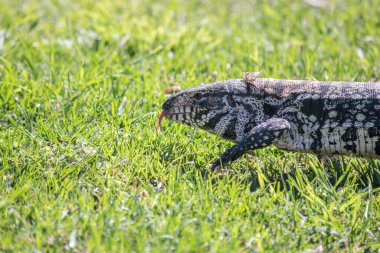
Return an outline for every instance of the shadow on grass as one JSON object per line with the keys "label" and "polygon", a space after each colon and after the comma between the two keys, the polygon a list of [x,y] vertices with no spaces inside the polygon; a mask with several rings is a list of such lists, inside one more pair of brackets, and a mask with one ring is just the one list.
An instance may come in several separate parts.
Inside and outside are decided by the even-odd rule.
{"label": "shadow on grass", "polygon": [[[290,162],[285,159],[267,159],[251,164],[252,165],[239,171],[233,170],[227,166],[217,173],[204,170],[202,170],[202,175],[206,178],[212,178],[213,183],[217,183],[223,177],[241,174],[246,174],[243,177],[239,176],[235,177],[243,184],[250,185],[251,193],[263,187],[270,185],[277,187],[281,190],[288,190],[292,189],[297,191],[302,188],[305,183],[313,186],[318,184],[322,185],[326,188],[331,188],[336,190],[340,188],[349,186],[357,190],[361,190],[367,188],[380,188],[380,165],[379,161],[369,160],[364,160],[353,158],[341,158],[334,160],[330,159],[325,162],[312,156],[308,156],[306,159],[302,158],[295,162],[294,159]],[[260,161],[259,157],[256,161]]]}
{"label": "shadow on grass", "polygon": [[264,179],[265,183],[270,184],[279,184],[281,190],[285,189],[289,190],[294,184],[302,179],[312,183],[318,181],[335,189],[347,186],[353,187],[358,190],[364,189],[368,187],[375,188],[380,188],[380,166],[379,161],[354,159],[350,159],[347,161],[341,158],[338,160],[328,160],[327,163],[315,159],[308,162],[304,165],[295,166],[289,170],[279,169],[276,163],[265,163],[265,170],[259,169],[260,170],[252,169],[250,177],[246,181],[246,183],[250,183],[250,188],[252,192],[260,188],[260,177]]}

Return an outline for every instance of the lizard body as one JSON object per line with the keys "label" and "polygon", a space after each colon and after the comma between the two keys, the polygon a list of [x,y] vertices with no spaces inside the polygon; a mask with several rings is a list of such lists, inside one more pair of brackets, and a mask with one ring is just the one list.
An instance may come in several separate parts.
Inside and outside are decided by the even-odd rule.
{"label": "lizard body", "polygon": [[290,80],[259,78],[249,79],[233,79],[190,88],[174,95],[166,100],[163,105],[163,116],[177,122],[203,129],[236,143],[212,164],[213,168],[234,160],[238,158],[248,151],[257,149],[272,145],[284,150],[311,153],[330,156],[339,155],[351,155],[367,158],[380,159],[380,83],[370,82],[329,82],[298,80]]}

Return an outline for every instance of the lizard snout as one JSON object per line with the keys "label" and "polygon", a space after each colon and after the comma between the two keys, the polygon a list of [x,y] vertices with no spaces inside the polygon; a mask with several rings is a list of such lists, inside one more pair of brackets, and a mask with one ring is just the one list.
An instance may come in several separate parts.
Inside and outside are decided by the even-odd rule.
{"label": "lizard snout", "polygon": [[162,108],[164,111],[169,111],[172,107],[172,103],[170,99],[168,100],[167,100],[163,103]]}

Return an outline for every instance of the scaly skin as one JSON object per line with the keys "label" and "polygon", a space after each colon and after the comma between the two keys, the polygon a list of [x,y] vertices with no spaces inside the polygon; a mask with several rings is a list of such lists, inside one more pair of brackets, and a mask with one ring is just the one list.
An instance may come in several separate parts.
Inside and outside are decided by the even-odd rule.
{"label": "scaly skin", "polygon": [[233,79],[199,86],[185,90],[172,96],[164,102],[162,115],[176,122],[200,128],[237,143],[212,164],[213,168],[237,159],[249,150],[259,149],[273,144],[280,149],[291,151],[313,153],[319,155],[333,156],[338,155],[352,155],[360,157],[380,159],[380,83],[370,82],[329,82],[257,78],[243,79]]}

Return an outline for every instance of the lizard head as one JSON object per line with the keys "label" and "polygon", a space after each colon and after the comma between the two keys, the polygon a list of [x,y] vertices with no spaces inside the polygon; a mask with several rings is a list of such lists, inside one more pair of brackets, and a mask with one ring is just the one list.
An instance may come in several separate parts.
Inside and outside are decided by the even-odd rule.
{"label": "lizard head", "polygon": [[236,139],[235,127],[238,121],[239,113],[244,108],[242,94],[248,94],[250,87],[242,80],[229,80],[195,87],[187,89],[168,98],[164,103],[162,107],[163,111],[160,116],[159,127],[162,118],[165,117],[176,122],[192,126],[195,126],[218,135],[227,139],[234,140]]}

